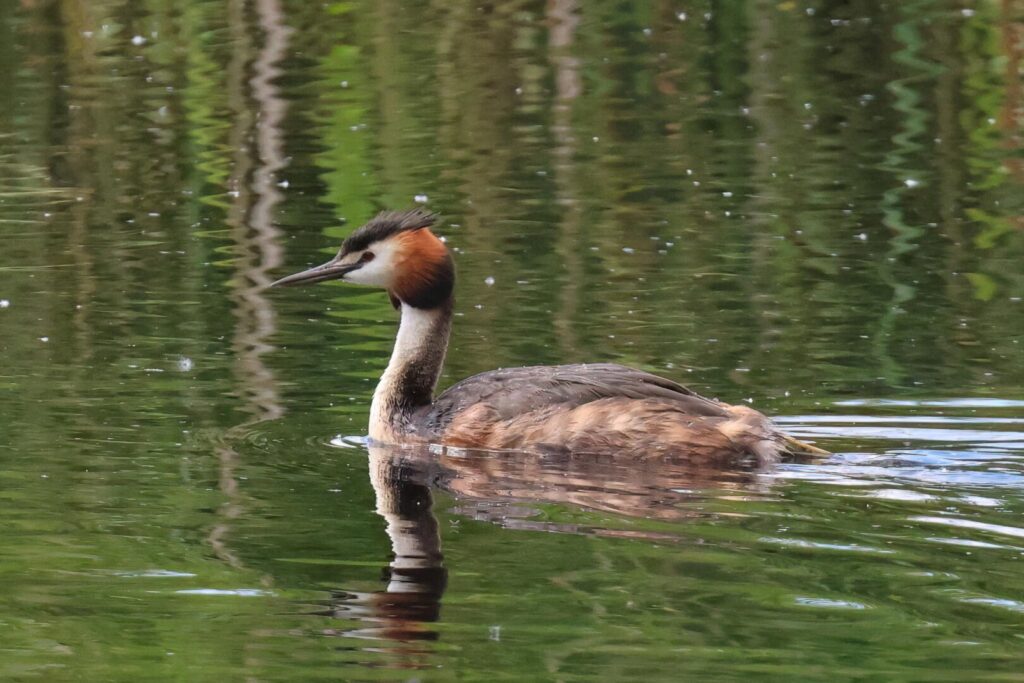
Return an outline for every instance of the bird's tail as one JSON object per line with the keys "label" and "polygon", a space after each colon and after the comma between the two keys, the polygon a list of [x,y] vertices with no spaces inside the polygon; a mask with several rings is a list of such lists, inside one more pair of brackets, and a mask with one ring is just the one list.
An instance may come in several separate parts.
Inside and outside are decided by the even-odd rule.
{"label": "bird's tail", "polygon": [[823,457],[831,455],[830,452],[794,438],[787,435],[783,435],[783,440],[788,450],[794,455],[807,455],[817,457]]}

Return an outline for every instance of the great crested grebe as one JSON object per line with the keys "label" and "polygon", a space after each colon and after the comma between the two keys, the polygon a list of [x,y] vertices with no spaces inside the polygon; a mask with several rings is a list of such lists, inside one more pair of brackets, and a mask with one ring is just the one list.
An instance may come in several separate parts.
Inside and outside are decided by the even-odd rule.
{"label": "great crested grebe", "polygon": [[635,369],[607,363],[507,368],[479,374],[457,383],[438,396],[433,396],[447,349],[453,312],[454,265],[447,247],[430,229],[437,218],[430,212],[418,209],[380,214],[347,237],[336,256],[325,264],[282,278],[271,286],[307,284],[335,279],[386,289],[394,307],[400,310],[400,322],[393,353],[373,395],[368,436],[377,443],[429,443],[484,450],[518,450],[643,457],[671,454],[709,463],[732,463],[752,460],[763,466],[787,456],[827,453],[781,433],[766,416],[746,406],[734,406],[703,397],[673,381]]}

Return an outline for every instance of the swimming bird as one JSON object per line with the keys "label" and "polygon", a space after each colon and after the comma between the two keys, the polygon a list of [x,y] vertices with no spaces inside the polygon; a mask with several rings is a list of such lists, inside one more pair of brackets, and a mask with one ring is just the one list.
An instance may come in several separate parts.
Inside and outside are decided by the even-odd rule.
{"label": "swimming bird", "polygon": [[275,281],[272,286],[300,285],[335,280],[385,289],[401,317],[391,358],[377,386],[371,402],[369,432],[372,441],[385,444],[427,443],[472,449],[530,451],[648,458],[662,455],[683,456],[700,463],[769,465],[784,457],[827,453],[781,433],[766,416],[748,406],[735,406],[704,397],[669,379],[618,364],[602,363],[505,368],[475,375],[434,396],[448,345],[454,307],[455,268],[448,248],[431,230],[438,217],[422,209],[382,212],[346,238],[336,256],[326,263]]}

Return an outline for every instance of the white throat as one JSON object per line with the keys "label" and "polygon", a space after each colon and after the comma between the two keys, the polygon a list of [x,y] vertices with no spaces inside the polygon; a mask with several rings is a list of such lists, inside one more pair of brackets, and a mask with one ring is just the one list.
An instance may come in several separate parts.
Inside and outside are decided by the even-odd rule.
{"label": "white throat", "polygon": [[402,302],[400,310],[400,324],[388,369],[390,371],[401,363],[418,355],[429,342],[438,317],[438,311],[418,309]]}
{"label": "white throat", "polygon": [[451,314],[450,308],[428,309],[416,308],[402,302],[399,328],[391,357],[374,393],[370,414],[369,436],[375,441],[383,443],[397,443],[406,440],[413,428],[408,421],[412,409],[430,403],[434,386],[440,374],[447,346]]}

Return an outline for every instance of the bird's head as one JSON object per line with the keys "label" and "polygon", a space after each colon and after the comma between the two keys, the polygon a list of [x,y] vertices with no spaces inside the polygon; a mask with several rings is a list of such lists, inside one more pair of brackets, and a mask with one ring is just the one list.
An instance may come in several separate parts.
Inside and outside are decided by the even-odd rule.
{"label": "bird's head", "polygon": [[400,302],[417,308],[428,309],[439,307],[451,299],[454,283],[454,267],[447,246],[429,230],[436,220],[435,214],[419,209],[399,212],[383,212],[359,228],[345,239],[337,255],[325,264],[274,281],[271,286],[308,284],[336,279],[355,284],[386,288],[396,308]]}

